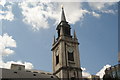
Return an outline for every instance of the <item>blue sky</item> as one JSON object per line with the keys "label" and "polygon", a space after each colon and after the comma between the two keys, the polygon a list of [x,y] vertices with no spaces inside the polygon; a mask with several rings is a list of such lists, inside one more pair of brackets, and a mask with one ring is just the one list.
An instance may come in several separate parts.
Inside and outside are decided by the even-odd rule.
{"label": "blue sky", "polygon": [[[3,6],[1,5],[3,13],[1,20],[2,20],[2,31],[3,35],[6,33],[14,39],[17,47],[9,47],[9,49],[13,50],[14,52],[15,53],[10,53],[6,56],[3,56],[3,62],[6,63],[9,61],[16,61],[29,62],[33,64],[34,68],[35,69],[47,71],[52,72],[52,54],[51,50],[52,46],[52,41],[54,34],[57,38],[57,35],[56,28],[61,16],[61,4],[63,4],[64,5],[65,13],[67,20],[70,24],[72,29],[71,30],[72,34],[74,29],[76,30],[77,35],[80,45],[79,44],[80,55],[80,59],[81,65],[82,67],[87,69],[87,73],[88,72],[92,74],[95,74],[100,71],[103,67],[104,66],[108,64],[110,65],[114,65],[118,63],[117,59],[118,51],[118,16],[117,9],[118,11],[117,3],[97,3],[97,4],[93,2],[85,3],[73,3],[75,2],[67,3],[50,3],[52,4],[44,3],[46,4],[40,3],[38,4],[37,2],[33,3],[24,3],[20,2],[22,3],[7,3]],[[11,15],[7,18],[4,16],[8,14],[6,11],[11,12]],[[8,48],[8,47],[7,45],[6,48]],[[11,6],[13,7],[8,7]]]}

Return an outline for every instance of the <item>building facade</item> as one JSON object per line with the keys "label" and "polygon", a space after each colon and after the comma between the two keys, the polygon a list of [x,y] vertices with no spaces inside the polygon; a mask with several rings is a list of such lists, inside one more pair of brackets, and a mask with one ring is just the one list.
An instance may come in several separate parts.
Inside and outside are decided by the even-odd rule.
{"label": "building facade", "polygon": [[49,72],[45,72],[40,70],[36,70],[30,69],[31,70],[25,69],[25,66],[24,65],[16,64],[12,64],[11,67],[11,69],[0,68],[1,73],[2,73],[0,77],[2,80],[41,80],[45,79],[46,80],[46,79],[55,80],[59,80],[58,77]]}
{"label": "building facade", "polygon": [[107,68],[105,71],[105,74],[103,78],[103,80],[120,80],[120,64]]}
{"label": "building facade", "polygon": [[96,75],[91,75],[89,78],[89,80],[100,80],[100,77]]}
{"label": "building facade", "polygon": [[96,75],[91,75],[87,77],[83,77],[82,80],[100,80],[100,77]]}
{"label": "building facade", "polygon": [[65,14],[64,13],[64,9],[62,8],[61,20],[56,29],[57,31],[58,37],[56,38],[54,37],[52,48],[53,49],[51,49],[53,53],[52,54],[53,58],[52,56],[53,61],[52,59],[53,63],[52,61],[53,67],[53,74],[59,77],[60,78],[64,78],[62,79],[67,78],[69,80],[73,80],[77,78],[77,79],[81,79],[82,77],[82,71],[80,67],[80,62],[79,49],[78,45],[79,45],[75,30],[74,31],[74,36],[71,35],[71,28],[67,21],[66,20]]}

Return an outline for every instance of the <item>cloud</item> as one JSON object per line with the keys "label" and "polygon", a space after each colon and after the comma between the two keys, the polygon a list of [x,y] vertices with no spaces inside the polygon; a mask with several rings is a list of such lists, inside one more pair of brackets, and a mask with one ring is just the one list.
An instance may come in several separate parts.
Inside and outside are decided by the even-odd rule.
{"label": "cloud", "polygon": [[91,76],[89,72],[84,72],[83,70],[82,75],[84,78],[87,78]]}
{"label": "cloud", "polygon": [[91,14],[96,17],[99,18],[100,18],[101,15],[97,13],[93,12]]}
{"label": "cloud", "polygon": [[86,68],[81,67],[82,71],[86,71]]}
{"label": "cloud", "polygon": [[[53,9],[53,5],[50,4],[46,5],[47,3],[38,3],[32,2],[34,3],[28,2],[23,2],[19,4],[21,9],[22,9],[22,13],[24,17],[23,21],[26,23],[30,24],[31,25],[32,25],[33,30],[38,30],[42,28],[45,29],[49,28],[48,19],[48,18],[55,19],[57,13],[52,11],[55,11]],[[55,15],[53,16],[51,18],[51,15]],[[46,6],[46,9],[45,7]]]}
{"label": "cloud", "polygon": [[98,10],[106,9],[110,6],[114,5],[116,2],[89,2],[89,6],[93,9]]}
{"label": "cloud", "polygon": [[[91,9],[89,10],[83,6],[82,1],[81,3],[73,2],[66,2],[68,3],[62,2],[51,2],[45,1],[45,2],[29,0],[24,0],[26,1],[19,1],[18,3],[18,7],[20,7],[21,12],[23,16],[23,22],[29,25],[30,25],[31,28],[35,31],[41,29],[46,29],[50,28],[51,21],[54,21],[54,24],[58,24],[60,21],[61,13],[60,15],[61,9],[61,5],[64,5],[64,8],[67,21],[71,24],[74,24],[79,21],[83,22],[82,21],[85,17],[86,14],[88,14],[97,18],[100,18],[101,16],[100,12],[101,13],[108,13],[106,14],[110,13],[114,14],[118,11],[117,10],[113,10],[111,9],[110,11],[109,7],[115,4],[117,2],[88,2],[88,6],[89,5]],[[3,20],[7,20],[11,21],[14,20],[14,16],[15,17],[13,13],[12,12],[12,8],[13,2],[8,2],[11,4],[9,5],[5,3],[7,2],[3,1],[2,0],[1,5],[3,5],[6,10],[4,11],[1,10],[0,13],[1,13],[0,15],[0,19]]]}
{"label": "cloud", "polygon": [[23,62],[21,61],[15,61],[17,62],[13,61],[10,61],[4,62],[2,58],[6,56],[10,56],[9,55],[14,53],[14,50],[11,49],[12,47],[15,48],[17,47],[16,41],[11,37],[13,36],[9,36],[6,32],[5,35],[4,33],[2,37],[0,34],[0,68],[5,68],[10,69],[11,64],[20,64],[25,65],[25,68],[28,69],[32,69],[33,67],[32,63],[28,62],[21,63]]}
{"label": "cloud", "polygon": [[107,14],[111,13],[112,14],[116,14],[117,12],[117,10],[101,10],[102,13],[106,13]]}
{"label": "cloud", "polygon": [[82,70],[82,76],[85,78],[87,78],[91,76],[91,74],[85,69],[87,68],[81,68]]}
{"label": "cloud", "polygon": [[94,12],[91,12],[87,10],[82,8],[82,4],[80,3],[60,3],[44,2],[21,2],[19,5],[19,6],[22,10],[22,15],[24,16],[23,21],[28,24],[32,25],[32,29],[34,30],[38,30],[42,28],[45,29],[49,28],[50,26],[49,27],[50,23],[50,20],[54,20],[56,24],[57,23],[60,21],[61,13],[60,15],[61,9],[61,7],[59,6],[64,5],[65,15],[67,15],[66,17],[67,21],[71,24],[74,24],[82,19],[83,19],[85,14],[90,14],[96,17],[99,17],[100,15]]}
{"label": "cloud", "polygon": [[111,0],[111,2],[91,2],[88,3],[91,8],[92,9],[100,12],[109,14],[109,13],[114,14],[118,11],[112,9],[111,11],[109,8],[109,7],[114,5],[118,2],[112,2],[113,1]]}
{"label": "cloud", "polygon": [[[6,20],[10,21],[14,20],[14,14],[12,12],[12,3],[8,3],[10,4],[6,5],[5,6],[6,2],[2,0],[0,3],[0,7],[2,5],[4,7],[1,7],[0,12],[0,20]],[[4,10],[3,11],[3,9],[4,9]]]}
{"label": "cloud", "polygon": [[1,51],[0,56],[6,56],[14,53],[15,52],[11,49],[10,48],[10,47],[14,47],[15,49],[16,45],[16,41],[11,37],[13,36],[9,36],[7,33],[3,34],[3,36],[0,35],[0,53]]}
{"label": "cloud", "polygon": [[1,0],[0,3],[1,6],[2,4],[3,8],[6,3],[6,0]]}
{"label": "cloud", "polygon": [[1,60],[0,64],[0,68],[5,68],[10,69],[11,68],[11,64],[18,64],[25,65],[25,69],[32,69],[33,67],[32,63],[28,62],[21,63],[23,62],[20,61],[16,61],[18,62],[13,61],[3,62]]}
{"label": "cloud", "polygon": [[108,64],[104,66],[96,75],[100,76],[100,78],[104,78],[103,77],[105,73],[106,68],[108,68],[112,66]]}

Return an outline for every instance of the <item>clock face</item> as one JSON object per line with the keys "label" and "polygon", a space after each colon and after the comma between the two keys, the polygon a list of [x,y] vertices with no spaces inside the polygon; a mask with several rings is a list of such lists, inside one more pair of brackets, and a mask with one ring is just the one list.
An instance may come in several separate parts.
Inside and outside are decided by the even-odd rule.
{"label": "clock face", "polygon": [[73,47],[68,47],[68,50],[71,54],[74,50],[73,49]]}

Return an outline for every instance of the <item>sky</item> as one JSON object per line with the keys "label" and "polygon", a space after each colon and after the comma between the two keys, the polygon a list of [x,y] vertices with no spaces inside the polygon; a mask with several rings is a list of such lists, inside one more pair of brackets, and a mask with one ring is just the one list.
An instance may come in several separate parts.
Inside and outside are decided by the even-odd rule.
{"label": "sky", "polygon": [[60,21],[61,15],[61,4],[62,6],[63,4],[65,13],[66,19],[69,23],[71,26],[71,33],[73,34],[74,28],[76,31],[77,37],[80,44],[79,46],[80,54],[80,61],[82,69],[83,69],[84,75],[96,74],[101,76],[104,74],[104,70],[108,67],[116,65],[118,62],[118,4],[115,2],[38,2],[34,2],[31,0],[27,1],[15,2],[6,2],[3,0],[0,3],[0,23],[1,21],[0,30],[0,62],[0,67],[6,68],[10,68],[10,64],[13,63],[23,64],[26,65],[26,69],[34,69],[52,72],[52,53],[51,49],[52,47],[52,43],[54,35],[57,37],[57,35],[56,28]]}

